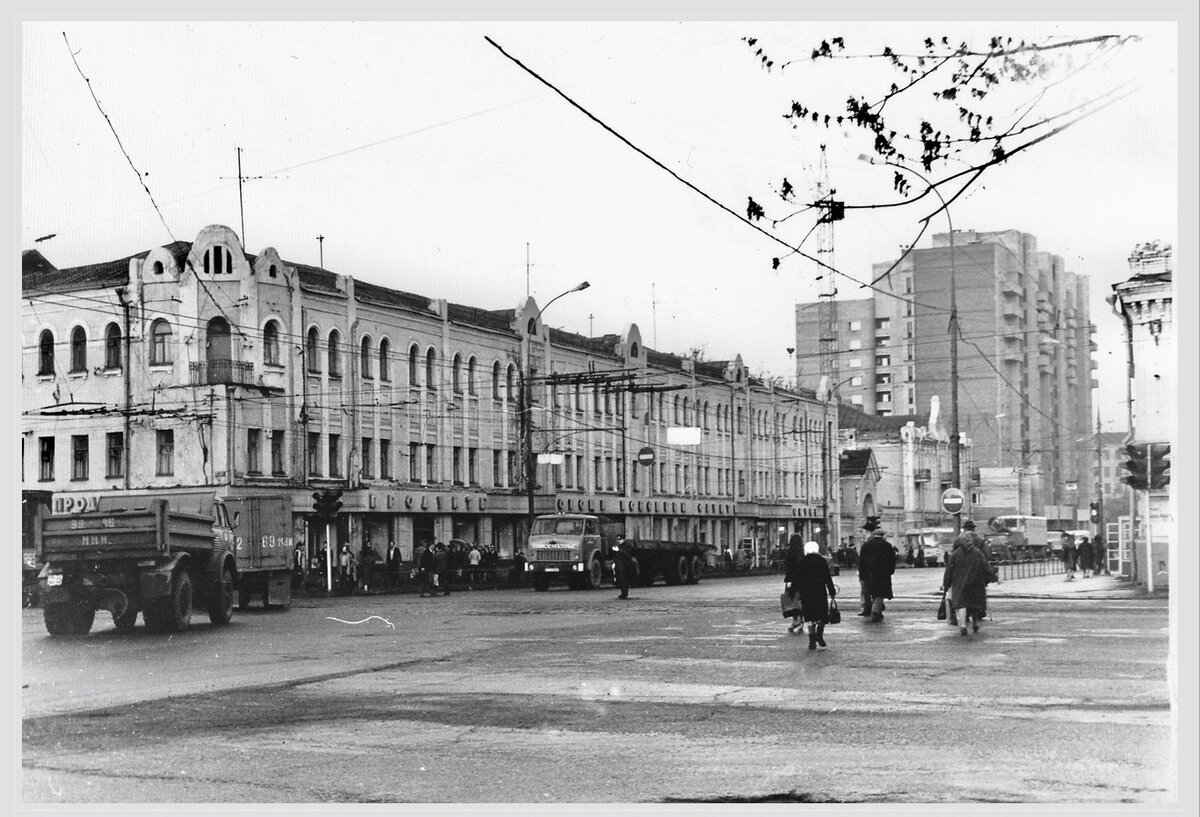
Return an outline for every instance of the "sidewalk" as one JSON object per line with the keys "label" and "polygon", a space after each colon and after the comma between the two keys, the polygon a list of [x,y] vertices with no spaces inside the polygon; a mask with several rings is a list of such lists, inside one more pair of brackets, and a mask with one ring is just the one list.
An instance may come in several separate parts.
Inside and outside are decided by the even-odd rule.
{"label": "sidewalk", "polygon": [[1067,581],[1063,573],[1008,580],[988,586],[988,597],[1003,598],[1050,598],[1083,600],[1108,599],[1166,598],[1166,592],[1150,594],[1142,587],[1114,576],[1107,575],[1093,576],[1086,579],[1077,574],[1073,581]]}

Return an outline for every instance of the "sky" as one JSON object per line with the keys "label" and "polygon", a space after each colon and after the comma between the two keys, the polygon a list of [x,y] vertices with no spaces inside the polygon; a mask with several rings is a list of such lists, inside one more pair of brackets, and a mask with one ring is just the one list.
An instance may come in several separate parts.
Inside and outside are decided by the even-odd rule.
{"label": "sky", "polygon": [[[317,265],[322,234],[326,268],[358,279],[490,309],[514,308],[529,291],[541,304],[585,279],[592,286],[555,302],[545,322],[577,333],[619,333],[632,321],[654,349],[718,360],[740,354],[755,373],[793,376],[794,305],[815,298],[820,286],[816,264],[794,255],[771,267],[783,248],[656,166],[522,69],[484,39],[490,38],[628,140],[713,199],[741,213],[750,195],[767,210],[760,226],[794,245],[812,228],[811,212],[771,225],[797,209],[772,193],[786,176],[803,202],[815,198],[824,148],[829,183],[848,204],[896,202],[891,170],[857,160],[871,145],[858,130],[793,123],[783,117],[793,99],[832,112],[850,96],[878,97],[896,77],[875,59],[809,61],[808,54],[822,39],[843,36],[847,54],[918,50],[926,36],[982,44],[994,33],[1026,39],[1136,33],[1140,39],[1044,91],[1035,109],[1049,114],[1111,91],[1127,97],[990,171],[951,208],[957,229],[1021,229],[1090,280],[1100,391],[1094,398],[1107,430],[1125,427],[1121,327],[1103,297],[1129,274],[1126,258],[1138,243],[1178,238],[1176,33],[1173,23],[571,22],[53,22],[24,23],[21,42],[21,248],[37,248],[59,268],[109,260],[194,236],[207,224],[225,224],[241,234],[236,149],[241,146],[246,250],[254,254],[271,245],[287,260]],[[914,240],[930,208],[923,202],[893,208],[849,210],[824,260],[860,281]],[[989,97],[988,112],[1011,120],[1042,88],[1021,85]],[[908,93],[890,103],[896,115],[936,112],[928,96]],[[79,71],[83,71],[130,159],[125,158]],[[864,297],[867,291],[843,277],[839,297]],[[753,52],[759,46],[776,59],[768,72]],[[946,226],[938,215],[918,247]],[[130,161],[158,204],[156,212]]]}

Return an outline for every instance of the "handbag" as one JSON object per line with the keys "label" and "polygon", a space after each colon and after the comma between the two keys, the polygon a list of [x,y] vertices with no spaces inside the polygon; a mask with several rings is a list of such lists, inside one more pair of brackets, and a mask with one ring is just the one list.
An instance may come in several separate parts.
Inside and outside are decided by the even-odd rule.
{"label": "handbag", "polygon": [[791,594],[785,591],[780,596],[780,598],[783,618],[792,618],[800,614],[800,603],[798,598],[794,598]]}
{"label": "handbag", "polygon": [[937,612],[937,618],[940,622],[946,620],[948,615],[947,610],[948,605],[947,604],[946,594],[944,592]]}
{"label": "handbag", "polygon": [[831,598],[830,600],[828,614],[827,623],[831,625],[841,624],[841,614],[835,599]]}

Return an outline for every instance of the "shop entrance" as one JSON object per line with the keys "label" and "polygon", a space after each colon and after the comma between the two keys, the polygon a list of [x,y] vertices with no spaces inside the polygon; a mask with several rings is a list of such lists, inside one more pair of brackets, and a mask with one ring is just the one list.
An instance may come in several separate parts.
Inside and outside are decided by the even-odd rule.
{"label": "shop entrance", "polygon": [[435,543],[435,516],[428,514],[420,514],[412,516],[413,538],[414,553],[417,546],[424,545],[428,546]]}

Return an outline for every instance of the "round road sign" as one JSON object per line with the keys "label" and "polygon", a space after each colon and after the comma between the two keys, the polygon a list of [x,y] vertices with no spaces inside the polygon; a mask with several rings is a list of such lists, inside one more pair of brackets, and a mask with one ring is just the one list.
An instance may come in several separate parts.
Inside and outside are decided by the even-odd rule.
{"label": "round road sign", "polygon": [[649,466],[653,464],[656,458],[654,450],[651,447],[647,446],[640,449],[637,455],[637,460],[639,464]]}
{"label": "round road sign", "polygon": [[962,491],[957,488],[948,488],[943,493],[941,499],[942,506],[945,512],[952,514],[959,514],[963,509],[965,503],[965,499]]}

